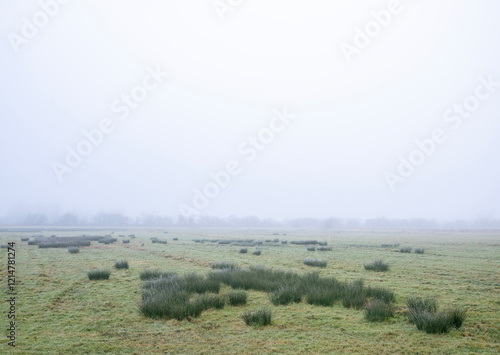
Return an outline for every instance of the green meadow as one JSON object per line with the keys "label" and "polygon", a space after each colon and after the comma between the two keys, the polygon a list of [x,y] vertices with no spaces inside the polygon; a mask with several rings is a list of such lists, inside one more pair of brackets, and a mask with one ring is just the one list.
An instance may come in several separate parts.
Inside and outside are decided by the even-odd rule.
{"label": "green meadow", "polygon": [[[415,354],[500,353],[500,231],[377,231],[267,230],[147,229],[121,230],[29,230],[13,229],[0,231],[0,245],[15,241],[16,293],[16,340],[14,348],[8,345],[9,303],[1,302],[0,322],[3,330],[0,340],[0,353],[41,354],[91,353],[134,354],[255,354],[286,353],[315,354],[346,353],[387,354],[402,353]],[[377,322],[367,321],[364,309],[347,308],[338,300],[330,306],[308,304],[305,296],[285,305],[273,305],[268,292],[248,288],[246,303],[204,309],[201,314],[180,320],[145,315],[142,311],[144,281],[140,280],[140,273],[147,269],[163,271],[165,281],[172,272],[182,277],[194,273],[203,277],[218,272],[211,264],[225,262],[244,269],[261,267],[278,271],[289,271],[301,277],[315,271],[320,278],[334,278],[346,286],[362,278],[366,287],[381,288],[393,291],[396,299],[392,304],[392,316]],[[467,311],[462,327],[438,334],[424,332],[409,321],[406,299],[412,296],[434,299],[442,311],[458,306]],[[79,237],[83,235],[110,236],[117,240],[109,243],[94,241],[69,253],[67,246],[59,248],[43,248],[20,239],[36,236]],[[0,248],[0,282],[3,299],[7,300],[8,248]],[[272,314],[272,320],[255,326],[245,321],[265,311]],[[219,293],[222,299],[234,291],[229,284],[221,283]],[[98,275],[110,270],[109,278],[89,280],[88,271]],[[298,243],[291,242],[316,241],[322,244]],[[327,262],[315,266],[312,261]]]}

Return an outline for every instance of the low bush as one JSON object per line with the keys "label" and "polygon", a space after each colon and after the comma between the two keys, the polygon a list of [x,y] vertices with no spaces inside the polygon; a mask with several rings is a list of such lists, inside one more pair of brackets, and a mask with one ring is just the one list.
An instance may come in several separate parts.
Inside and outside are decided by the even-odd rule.
{"label": "low bush", "polygon": [[111,271],[100,268],[101,269],[95,269],[87,271],[87,273],[89,280],[108,280],[111,274]]}
{"label": "low bush", "polygon": [[380,272],[384,272],[389,270],[389,265],[381,260],[375,260],[374,262],[368,263],[363,264],[366,271],[367,270]]}
{"label": "low bush", "polygon": [[313,258],[304,258],[303,261],[304,264],[310,266],[314,267],[318,267],[323,268],[327,266],[327,261],[315,259]]}
{"label": "low bush", "polygon": [[306,248],[308,249],[306,250],[311,251],[316,251],[316,248],[312,246]]}
{"label": "low bush", "polygon": [[332,247],[328,247],[322,246],[320,247],[319,248],[318,246],[317,251],[332,251]]}
{"label": "low bush", "polygon": [[417,254],[424,254],[425,250],[424,248],[415,248],[413,252]]}
{"label": "low bush", "polygon": [[126,244],[130,243],[130,241],[128,238],[127,240],[123,240],[122,243]]}
{"label": "low bush", "polygon": [[238,290],[231,290],[233,291],[229,291],[226,295],[227,299],[227,303],[232,306],[235,306],[244,305],[247,303],[248,293],[244,291]]}
{"label": "low bush", "polygon": [[378,322],[383,321],[393,316],[394,312],[391,304],[388,304],[382,300],[378,299],[374,299],[368,303],[365,309],[365,319],[372,322]]}
{"label": "low bush", "polygon": [[243,254],[248,252],[248,249],[246,248],[241,248],[239,251],[239,253]]}
{"label": "low bush", "polygon": [[80,251],[79,247],[68,247],[68,252],[72,254],[75,254],[80,252]]}
{"label": "low bush", "polygon": [[180,239],[178,238],[173,238],[174,241],[178,241]]}
{"label": "low bush", "polygon": [[412,249],[412,247],[401,247],[400,249],[399,247],[399,252],[402,253],[411,253]]}
{"label": "low bush", "polygon": [[263,307],[255,311],[246,311],[242,317],[245,323],[246,324],[252,326],[263,326],[270,325],[272,321],[272,310],[267,307]]}
{"label": "low bush", "polygon": [[26,242],[30,240],[30,238],[21,238],[21,242],[22,241]]}
{"label": "low bush", "polygon": [[119,260],[115,261],[115,268],[118,269],[127,269],[129,268],[128,261],[126,260]]}
{"label": "low bush", "polygon": [[257,250],[253,252],[253,255],[258,255],[256,256],[261,255],[261,251],[259,250]]}

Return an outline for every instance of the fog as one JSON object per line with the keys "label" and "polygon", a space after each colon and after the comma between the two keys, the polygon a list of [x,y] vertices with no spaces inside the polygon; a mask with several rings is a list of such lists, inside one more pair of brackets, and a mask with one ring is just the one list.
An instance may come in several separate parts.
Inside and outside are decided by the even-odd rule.
{"label": "fog", "polygon": [[[328,226],[327,218],[334,215],[346,227],[350,218],[376,223],[378,217],[401,220],[450,221],[486,221],[500,218],[500,119],[500,2],[492,0],[386,1],[279,0],[161,1],[76,0],[0,1],[0,180],[0,223],[51,223],[70,213],[90,223],[99,215],[125,215],[129,222],[150,216],[193,218],[206,215],[220,218],[254,216],[275,225],[300,218],[316,218],[320,226]],[[36,221],[37,213],[47,217]]]}

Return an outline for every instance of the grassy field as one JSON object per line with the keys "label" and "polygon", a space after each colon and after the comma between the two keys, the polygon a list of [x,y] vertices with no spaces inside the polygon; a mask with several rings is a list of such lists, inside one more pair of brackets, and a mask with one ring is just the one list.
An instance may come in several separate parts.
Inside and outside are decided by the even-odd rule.
{"label": "grassy field", "polygon": [[[0,245],[15,241],[17,282],[16,315],[17,338],[15,349],[7,345],[8,303],[2,301],[0,323],[4,331],[0,340],[0,353],[39,354],[90,353],[142,354],[159,353],[209,354],[326,353],[433,353],[446,354],[469,353],[500,353],[500,232],[430,232],[289,230],[277,237],[274,230],[167,230],[109,230],[77,231],[68,229],[55,231],[0,231]],[[384,322],[374,323],[365,320],[363,311],[344,308],[339,302],[331,307],[312,306],[304,302],[274,307],[265,292],[249,291],[248,305],[206,310],[200,317],[182,321],[146,318],[140,311],[142,282],[138,273],[148,267],[185,274],[191,272],[206,274],[211,271],[211,262],[227,261],[244,267],[261,265],[272,269],[293,271],[302,274],[315,270],[322,276],[332,276],[342,281],[353,281],[362,277],[367,285],[390,288],[396,293],[395,316]],[[446,334],[426,334],[407,321],[405,297],[411,295],[435,297],[440,307],[462,305],[468,310],[467,318],[463,326]],[[40,234],[62,236],[101,235],[112,234],[119,242],[107,245],[94,242],[73,255],[66,248],[42,248],[22,242],[21,238]],[[278,238],[280,243],[264,243],[258,248],[262,255],[254,255],[255,246],[246,246],[248,253],[239,253],[242,246],[230,244],[196,243],[192,239],[253,239],[263,241]],[[262,328],[245,325],[242,316],[245,312],[267,306],[272,309],[272,324]],[[7,299],[7,248],[0,250],[0,281],[3,299]],[[306,245],[291,245],[290,241],[315,240],[328,243],[332,251],[308,251]],[[86,271],[98,268],[111,269],[110,280],[89,281]],[[391,268],[386,272],[367,271],[362,264],[382,259]],[[304,265],[303,259],[308,257],[326,260],[328,266],[320,268]],[[425,249],[423,254],[395,252],[405,246]],[[115,269],[115,260],[127,260],[129,268]],[[166,240],[168,244],[152,243],[150,237]],[[222,286],[221,295],[229,291],[229,286]],[[394,247],[381,244],[400,244]]]}

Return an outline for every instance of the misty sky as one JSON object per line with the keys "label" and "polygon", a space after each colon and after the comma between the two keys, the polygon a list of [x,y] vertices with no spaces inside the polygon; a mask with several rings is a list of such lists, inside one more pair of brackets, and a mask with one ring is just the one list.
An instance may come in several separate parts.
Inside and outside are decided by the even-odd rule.
{"label": "misty sky", "polygon": [[371,217],[456,219],[484,216],[500,218],[500,20],[500,2],[495,0],[385,1],[282,0],[202,1],[118,0],[20,1],[0,1],[0,215],[33,211],[60,213],[121,212],[130,215],[150,214],[177,215],[186,207],[213,216],[252,215],[281,219],[303,216]]}

